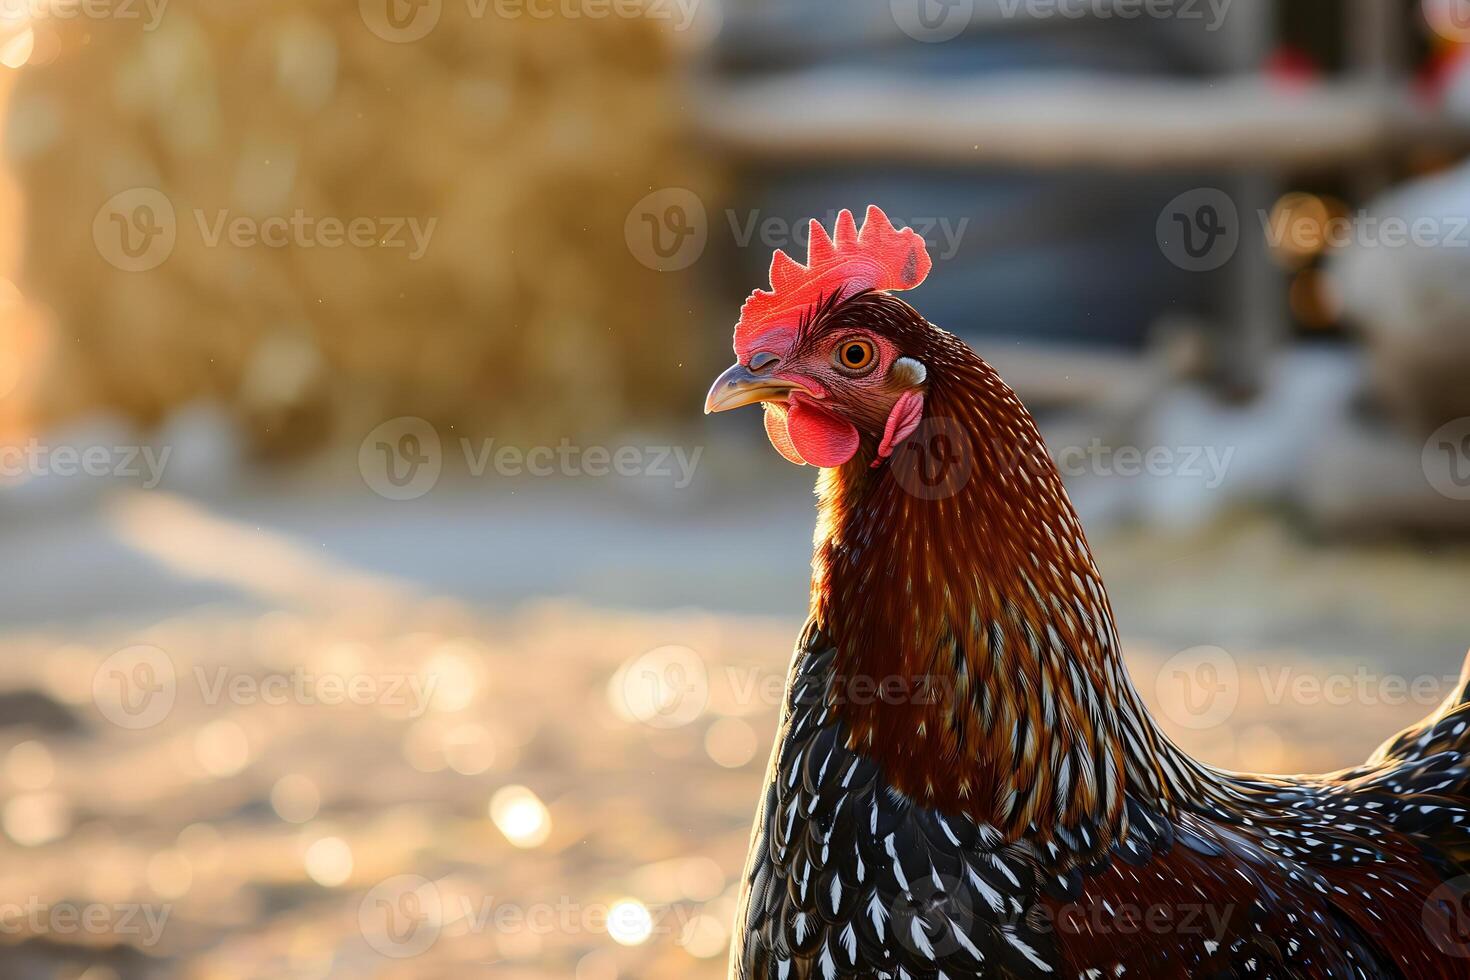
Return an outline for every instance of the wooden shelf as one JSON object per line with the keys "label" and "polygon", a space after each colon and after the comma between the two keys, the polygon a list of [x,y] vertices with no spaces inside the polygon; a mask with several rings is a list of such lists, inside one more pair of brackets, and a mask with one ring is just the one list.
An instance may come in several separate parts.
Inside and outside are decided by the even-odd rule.
{"label": "wooden shelf", "polygon": [[1083,404],[1103,404],[1115,400],[1118,392],[1141,392],[1153,389],[1161,371],[1153,361],[1136,353],[1069,345],[1009,341],[1004,338],[987,338],[976,341],[977,349],[1030,407]]}
{"label": "wooden shelf", "polygon": [[1470,126],[1419,105],[1407,88],[1371,83],[1335,83],[1288,90],[1255,76],[1231,76],[1212,81],[1143,80],[1056,72],[991,74],[979,79],[881,77],[832,69],[750,81],[709,83],[700,91],[695,122],[699,131],[727,151],[758,159],[882,159],[946,165],[1091,166],[1138,170],[1198,169],[1273,170],[1350,165],[1418,144],[1470,148]]}

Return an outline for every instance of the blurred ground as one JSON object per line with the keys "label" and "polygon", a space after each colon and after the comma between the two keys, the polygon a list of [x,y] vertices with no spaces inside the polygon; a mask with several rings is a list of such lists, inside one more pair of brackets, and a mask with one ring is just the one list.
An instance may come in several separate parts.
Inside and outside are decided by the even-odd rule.
{"label": "blurred ground", "polygon": [[[9,976],[358,977],[720,977],[735,891],[789,650],[804,608],[810,521],[809,474],[789,468],[737,489],[708,472],[678,499],[628,480],[450,482],[413,501],[384,501],[362,485],[335,493],[300,475],[227,493],[121,492],[79,504],[7,511],[0,602],[0,760],[5,838],[0,932]],[[1135,681],[1182,744],[1219,765],[1280,771],[1327,769],[1360,761],[1379,740],[1428,711],[1470,640],[1462,609],[1470,550],[1393,544],[1317,545],[1271,517],[1236,515],[1196,533],[1107,530],[1094,541],[1113,594]],[[1234,696],[1204,704],[1173,681],[1198,643],[1223,647],[1206,679]],[[650,706],[643,681],[650,670],[690,696]],[[100,910],[93,930],[65,918],[66,908]],[[1328,682],[1315,697],[1299,678]]]}

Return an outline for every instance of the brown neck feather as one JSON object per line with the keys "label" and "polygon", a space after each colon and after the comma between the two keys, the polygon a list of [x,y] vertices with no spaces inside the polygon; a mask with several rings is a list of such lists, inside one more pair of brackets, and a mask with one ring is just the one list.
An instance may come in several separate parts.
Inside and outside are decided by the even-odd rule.
{"label": "brown neck feather", "polygon": [[1198,768],[1159,733],[1128,679],[1120,658],[1110,605],[1080,524],[1031,416],[992,368],[955,337],[930,327],[921,359],[929,369],[923,425],[886,464],[872,469],[873,447],[867,443],[851,463],[821,474],[811,611],[841,651],[830,699],[849,730],[852,747],[880,762],[891,785],[916,800],[989,823],[1007,836],[1083,831],[1102,845],[1121,831],[1125,791],[1168,808],[1181,783],[1193,783]]}

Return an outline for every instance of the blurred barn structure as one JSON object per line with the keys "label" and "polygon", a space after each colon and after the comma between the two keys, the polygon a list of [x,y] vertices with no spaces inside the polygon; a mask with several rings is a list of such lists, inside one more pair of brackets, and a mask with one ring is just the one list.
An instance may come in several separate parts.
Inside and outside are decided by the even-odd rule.
{"label": "blurred barn structure", "polygon": [[[728,5],[721,41],[702,63],[701,131],[740,164],[727,238],[740,242],[768,214],[789,222],[873,198],[924,228],[941,267],[923,296],[926,315],[974,340],[1033,404],[1092,409],[1052,438],[1063,443],[1105,426],[1114,438],[1141,445],[1198,428],[1238,447],[1252,475],[1237,483],[1242,495],[1295,503],[1331,524],[1465,524],[1465,508],[1430,489],[1416,460],[1430,431],[1466,412],[1461,379],[1470,365],[1470,337],[1458,306],[1435,315],[1405,302],[1354,302],[1323,272],[1331,258],[1361,244],[1362,229],[1337,242],[1332,232],[1395,182],[1450,165],[1470,143],[1462,44],[1447,6],[1396,0],[1168,5],[1176,16],[1147,18],[1125,3],[1012,3],[984,0],[938,8],[865,0],[836,22],[820,0]],[[1418,262],[1430,295],[1465,281],[1470,251],[1437,241],[1415,257],[1369,242],[1349,279],[1359,294],[1375,295],[1391,267]],[[1229,501],[1229,493],[1202,497],[1174,483],[1141,495],[1142,511],[1194,518]],[[758,279],[763,249],[731,249],[744,280]],[[1421,200],[1418,215],[1465,215],[1464,199]],[[1443,329],[1424,329],[1425,316],[1447,321]],[[1196,234],[1208,254],[1187,254]]]}

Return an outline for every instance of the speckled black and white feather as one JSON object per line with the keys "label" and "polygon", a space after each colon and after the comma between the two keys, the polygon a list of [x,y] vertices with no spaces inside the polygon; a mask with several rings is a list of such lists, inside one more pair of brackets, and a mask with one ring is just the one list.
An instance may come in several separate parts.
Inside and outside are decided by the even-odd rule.
{"label": "speckled black and white feather", "polygon": [[[1129,799],[1126,837],[1084,864],[1072,859],[1091,850],[1087,841],[1003,841],[994,829],[917,804],[891,788],[876,764],[846,747],[845,731],[825,702],[840,654],[822,629],[809,624],[795,655],[780,734],[750,852],[731,976],[740,980],[879,977],[961,980],[984,977],[1396,977],[1413,975],[1360,920],[1363,908],[1409,906],[1418,918],[1425,862],[1442,861],[1445,875],[1459,872],[1449,844],[1466,844],[1464,807],[1451,794],[1438,803],[1422,803],[1425,792],[1459,793],[1467,770],[1446,751],[1395,759],[1391,769],[1364,770],[1345,780],[1294,781],[1221,775],[1221,792],[1239,798],[1240,810],[1209,806],[1164,813]],[[1130,934],[1106,910],[1127,903],[1174,912],[1174,921],[1146,935]],[[1441,954],[1426,942],[1422,976],[1444,976]],[[1416,854],[1385,844],[1386,833],[1396,842],[1425,835]],[[1428,730],[1457,739],[1458,713]],[[1414,738],[1427,750],[1436,746],[1433,734]],[[1091,923],[1066,920],[1069,908]]]}

